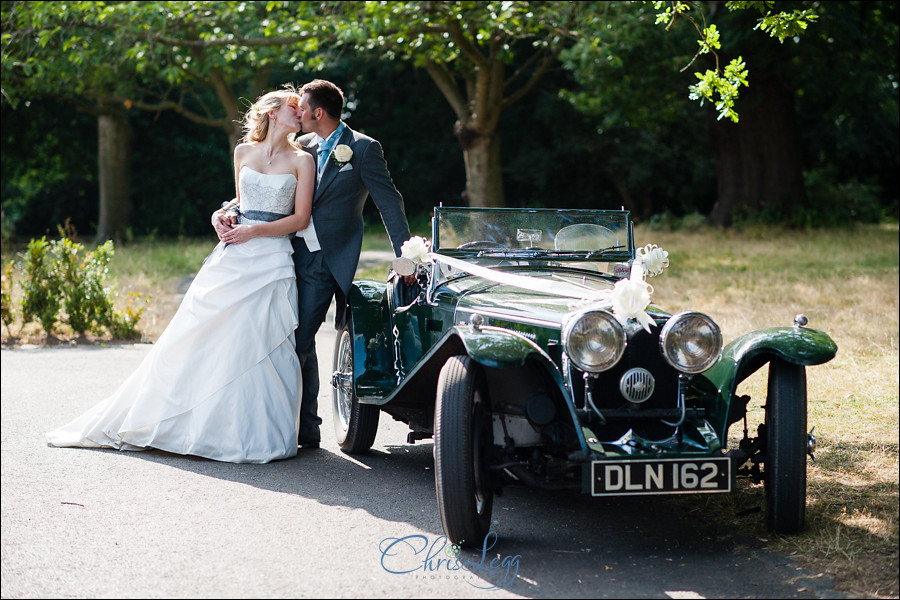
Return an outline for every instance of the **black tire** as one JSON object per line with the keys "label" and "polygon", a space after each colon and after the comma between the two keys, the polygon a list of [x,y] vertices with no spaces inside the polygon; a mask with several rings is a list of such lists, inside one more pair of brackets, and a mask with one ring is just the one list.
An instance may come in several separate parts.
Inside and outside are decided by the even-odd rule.
{"label": "black tire", "polygon": [[332,407],[335,434],[340,447],[345,452],[351,454],[367,452],[373,445],[377,431],[380,412],[379,406],[360,404],[355,392],[354,377],[354,359],[352,322],[350,319],[337,334],[333,362],[332,389],[333,400]]}
{"label": "black tire", "polygon": [[769,366],[768,389],[766,407],[766,443],[765,470],[766,520],[769,529],[780,534],[793,534],[803,529],[805,523],[806,501],[806,470],[808,438],[807,429],[807,395],[805,367],[788,363],[779,359],[773,359]]}
{"label": "black tire", "polygon": [[466,355],[451,357],[443,366],[438,380],[435,413],[434,441],[435,477],[438,506],[445,534],[452,543],[464,546],[480,546],[490,529],[494,493],[485,478],[484,465],[485,452],[493,442],[490,407],[484,375],[478,364]]}

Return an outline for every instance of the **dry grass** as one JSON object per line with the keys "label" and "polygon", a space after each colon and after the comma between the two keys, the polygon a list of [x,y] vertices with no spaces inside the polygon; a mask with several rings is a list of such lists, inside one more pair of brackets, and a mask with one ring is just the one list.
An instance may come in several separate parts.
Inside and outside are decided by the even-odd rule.
{"label": "dry grass", "polygon": [[[142,341],[152,342],[160,335],[177,309],[191,278],[199,268],[205,256],[214,248],[216,240],[159,241],[144,241],[125,246],[116,246],[114,257],[109,266],[108,282],[123,299],[130,292],[141,294],[149,303],[138,325]],[[17,320],[10,330],[2,326],[2,344],[67,344],[82,343],[66,325],[60,325],[54,336],[48,339],[38,324],[32,323],[24,326]],[[13,281],[22,281],[21,263],[24,247],[12,247],[4,246],[2,260],[4,268],[13,259],[20,265],[14,270]],[[13,295],[17,313],[21,290],[14,284]],[[89,336],[88,341],[92,343],[103,343],[108,340]]]}
{"label": "dry grass", "polygon": [[[753,512],[765,504],[762,485],[754,485],[728,497],[711,497],[707,502],[732,527],[766,540],[772,549],[793,554],[812,569],[834,579],[838,589],[853,597],[898,598],[898,346],[900,307],[898,287],[898,228],[894,227],[857,228],[846,232],[797,232],[768,229],[739,232],[705,231],[698,233],[637,230],[638,243],[655,243],[670,251],[671,268],[654,280],[654,301],[671,312],[690,309],[706,312],[721,325],[726,341],[755,328],[790,324],[796,312],[808,315],[811,326],[828,332],[838,344],[837,358],[826,364],[808,369],[809,427],[814,427],[818,442],[817,461],[809,464],[807,529],[800,536],[773,536],[763,529],[761,517]],[[750,431],[764,418],[760,400],[765,399],[766,369],[745,381],[737,393],[751,395]],[[735,441],[742,435],[739,426],[730,433]]]}
{"label": "dry grass", "polygon": [[[728,533],[754,536],[766,540],[771,549],[795,555],[810,568],[834,579],[838,589],[853,597],[898,598],[898,346],[900,307],[898,288],[898,228],[894,227],[860,227],[847,231],[796,232],[769,228],[727,231],[660,232],[637,228],[638,244],[656,243],[670,252],[671,267],[654,280],[654,302],[673,312],[689,309],[706,312],[718,322],[727,341],[750,330],[777,325],[789,325],[800,311],[809,317],[810,326],[828,332],[838,344],[838,355],[829,363],[808,369],[809,423],[818,438],[817,462],[809,464],[808,527],[800,536],[776,537],[765,531],[758,511],[764,504],[762,485],[747,485],[737,494],[692,498],[692,508],[714,516]],[[196,270],[214,242],[196,241],[176,243],[143,243],[119,249],[110,267],[118,292],[136,291],[153,298],[140,327],[144,340],[155,340],[174,312],[183,292],[177,285]],[[753,397],[749,419],[751,431],[762,418],[761,399],[765,398],[766,370],[749,377],[738,392]],[[3,344],[44,341],[32,324],[14,341],[3,328]],[[741,433],[738,426],[731,434],[735,440]]]}

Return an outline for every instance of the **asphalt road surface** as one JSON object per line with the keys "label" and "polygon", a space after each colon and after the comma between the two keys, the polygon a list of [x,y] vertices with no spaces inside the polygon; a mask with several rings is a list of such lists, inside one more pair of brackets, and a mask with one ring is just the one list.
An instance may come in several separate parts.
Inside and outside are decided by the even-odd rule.
{"label": "asphalt road surface", "polygon": [[[597,501],[576,493],[510,488],[495,501],[493,531],[482,550],[462,552],[458,558],[472,566],[460,570],[444,540],[435,499],[431,440],[406,444],[406,426],[383,416],[372,453],[354,458],[340,452],[332,430],[330,387],[322,387],[319,411],[324,420],[322,449],[301,451],[298,457],[265,465],[237,465],[155,451],[135,452],[47,447],[43,433],[68,422],[112,392],[148,353],[150,345],[2,349],[2,598],[73,597],[159,598],[164,597],[345,597],[470,598],[474,597],[785,598],[843,597],[832,590],[830,582],[798,567],[789,557],[769,553],[760,540],[736,539],[697,510],[685,512],[662,497]],[[329,381],[334,330],[326,323],[318,338],[323,383]]]}

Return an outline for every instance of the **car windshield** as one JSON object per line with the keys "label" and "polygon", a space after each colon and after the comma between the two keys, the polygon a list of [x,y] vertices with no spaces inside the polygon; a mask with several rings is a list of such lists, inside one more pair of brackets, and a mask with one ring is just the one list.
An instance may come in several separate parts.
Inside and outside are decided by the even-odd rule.
{"label": "car windshield", "polygon": [[507,257],[521,259],[586,260],[607,262],[614,261],[626,261],[633,257],[629,212],[624,211],[563,210],[555,209],[505,209],[438,207],[435,211],[433,246],[434,251],[450,256],[473,258]]}

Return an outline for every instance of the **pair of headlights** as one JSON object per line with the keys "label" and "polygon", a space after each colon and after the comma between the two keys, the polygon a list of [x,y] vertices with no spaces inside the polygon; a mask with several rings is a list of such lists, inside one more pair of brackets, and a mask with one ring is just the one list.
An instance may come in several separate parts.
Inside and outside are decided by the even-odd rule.
{"label": "pair of headlights", "polygon": [[[608,312],[594,310],[581,313],[568,321],[563,329],[563,345],[568,356],[579,369],[591,373],[598,373],[612,368],[622,357],[628,339],[621,324]],[[722,338],[719,328],[711,318],[699,312],[683,312],[671,317],[663,328],[659,338],[660,351],[671,366],[681,372],[691,374],[699,373],[711,367],[719,357],[722,347]]]}

